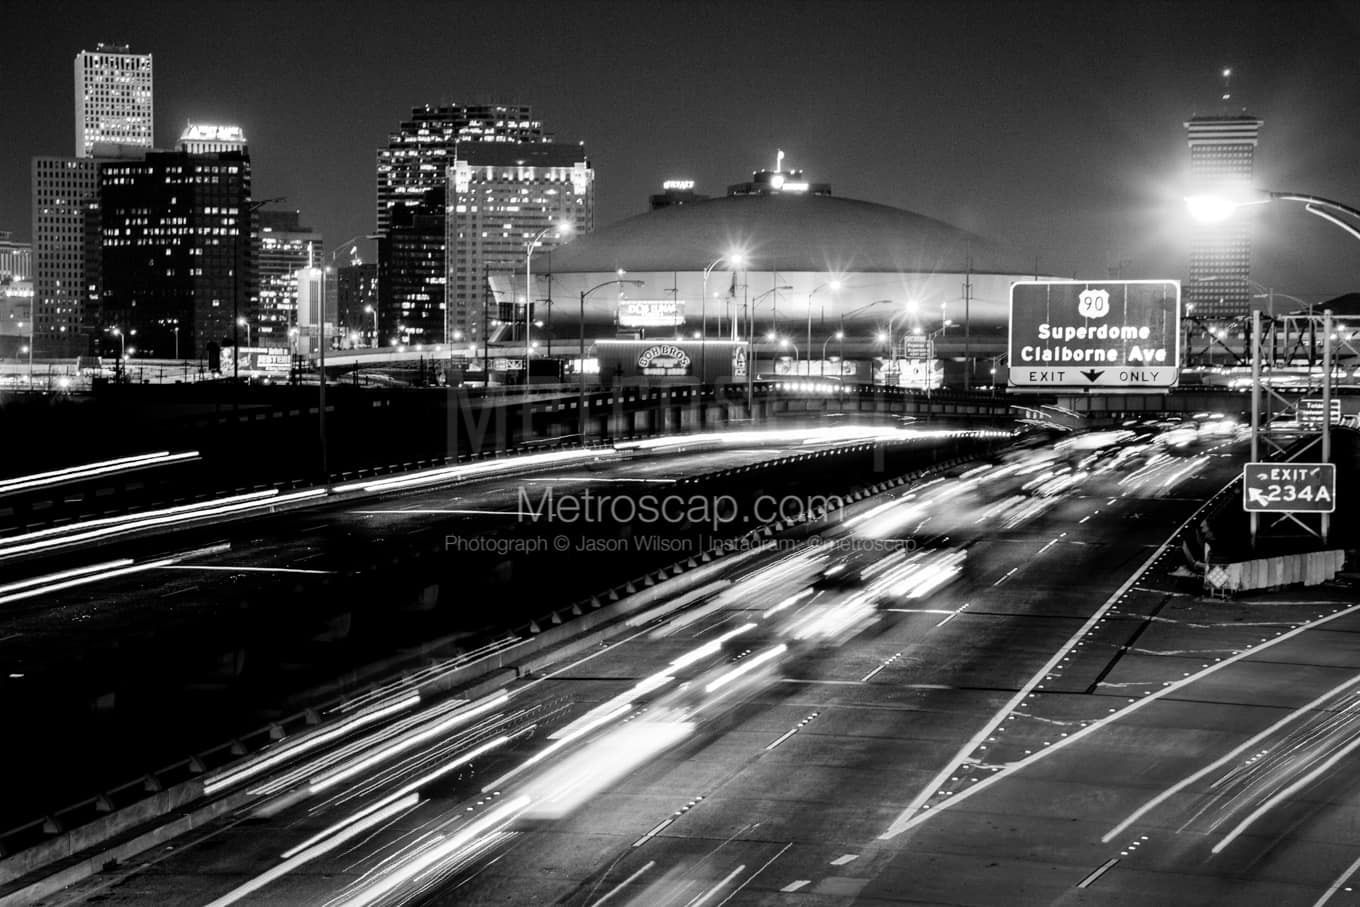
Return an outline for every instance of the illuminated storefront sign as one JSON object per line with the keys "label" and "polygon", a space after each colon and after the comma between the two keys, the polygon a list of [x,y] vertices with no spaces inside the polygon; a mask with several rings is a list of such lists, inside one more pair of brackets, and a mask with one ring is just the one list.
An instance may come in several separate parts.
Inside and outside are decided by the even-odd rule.
{"label": "illuminated storefront sign", "polygon": [[684,350],[672,344],[659,344],[646,348],[638,358],[637,364],[643,375],[675,376],[690,374],[691,359]]}

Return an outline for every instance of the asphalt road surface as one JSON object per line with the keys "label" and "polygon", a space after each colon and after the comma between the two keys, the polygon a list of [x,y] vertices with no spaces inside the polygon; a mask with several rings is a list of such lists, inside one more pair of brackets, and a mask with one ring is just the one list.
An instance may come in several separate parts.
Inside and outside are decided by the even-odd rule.
{"label": "asphalt road surface", "polygon": [[1355,593],[1340,583],[1221,601],[1203,597],[1173,542],[1175,533],[1241,469],[1241,443],[1209,438],[1156,459],[1147,452],[1121,460],[1115,444],[1087,465],[992,477],[986,472],[862,502],[811,545],[754,558],[698,598],[593,651],[578,653],[497,695],[427,704],[357,746],[249,779],[259,798],[241,812],[84,883],[47,903],[180,904],[722,904],[1350,904],[1360,850],[1352,753],[1359,744]]}

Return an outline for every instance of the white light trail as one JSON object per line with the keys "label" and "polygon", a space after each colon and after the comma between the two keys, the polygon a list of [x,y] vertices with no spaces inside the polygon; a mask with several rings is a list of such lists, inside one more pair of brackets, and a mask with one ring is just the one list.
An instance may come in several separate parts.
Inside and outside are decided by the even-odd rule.
{"label": "white light trail", "polygon": [[369,711],[359,712],[326,728],[281,741],[251,759],[210,776],[203,782],[204,795],[211,795],[229,786],[252,777],[281,763],[299,756],[348,733],[419,704],[420,695],[413,693],[401,700]]}
{"label": "white light trail", "polygon": [[200,457],[197,451],[174,453],[164,451],[154,453],[131,456],[7,479],[0,481],[0,495],[80,479],[194,459]]}

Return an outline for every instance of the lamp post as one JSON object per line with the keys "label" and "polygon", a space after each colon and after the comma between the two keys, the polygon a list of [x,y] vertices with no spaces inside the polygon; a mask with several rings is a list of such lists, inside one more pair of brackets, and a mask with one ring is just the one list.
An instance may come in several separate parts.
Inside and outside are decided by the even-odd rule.
{"label": "lamp post", "polygon": [[796,374],[798,364],[800,360],[797,346],[792,341],[787,338],[779,338],[779,344],[781,348],[788,347],[793,350],[794,358],[794,370]]}
{"label": "lamp post", "polygon": [[364,310],[366,314],[371,314],[373,319],[372,341],[371,346],[375,349],[378,345],[379,330],[378,325],[378,311],[372,304],[366,304]]}
{"label": "lamp post", "polygon": [[[1279,200],[1303,203],[1306,211],[1340,228],[1353,238],[1360,239],[1360,229],[1338,217],[1337,212],[1360,222],[1360,210],[1329,199],[1294,192],[1256,191],[1238,199],[1202,195],[1185,198],[1192,217],[1207,223],[1220,222],[1232,216],[1237,208]],[[1323,463],[1330,462],[1331,452],[1330,423],[1330,404],[1332,387],[1331,360],[1331,313],[1329,309],[1324,314],[1324,374],[1322,383],[1323,411],[1321,430],[1321,455]],[[1251,443],[1254,462],[1259,452],[1260,417],[1259,326],[1253,332],[1253,395]],[[1321,516],[1320,535],[1323,542],[1327,541],[1331,516],[1324,512]],[[1250,529],[1253,546],[1258,528],[1258,513],[1252,513]],[[1313,324],[1310,305],[1310,331]]]}
{"label": "lamp post", "polygon": [[[748,334],[750,341],[753,366],[758,359],[755,352],[755,315],[756,307],[762,299],[783,290],[793,290],[791,285],[779,285],[758,295],[751,300],[747,314],[748,328]],[[752,375],[754,369],[748,369],[748,377]],[[772,322],[771,332],[773,333],[775,329]],[[775,295],[775,304],[777,304],[777,295]]]}
{"label": "lamp post", "polygon": [[252,344],[251,339],[251,329],[248,320],[244,317],[237,318],[237,324],[245,329],[247,337],[247,348],[250,348]]}
{"label": "lamp post", "polygon": [[528,395],[530,383],[532,307],[532,276],[531,265],[533,251],[542,238],[555,229],[564,234],[571,233],[572,223],[564,221],[561,225],[551,224],[538,232],[526,245],[526,256],[525,269],[526,279],[525,302],[525,328],[524,394]]}
{"label": "lamp post", "polygon": [[580,293],[579,300],[578,326],[579,330],[578,377],[578,435],[582,447],[586,445],[585,422],[585,383],[584,306],[586,298],[592,293],[606,286],[615,285],[643,286],[645,281],[623,279],[624,269],[618,269],[619,278],[603,282]]}
{"label": "lamp post", "polygon": [[[813,300],[816,293],[823,289],[830,289],[833,293],[838,292],[841,287],[841,281],[838,279],[833,279],[814,288],[808,295],[807,333],[806,344],[810,354],[812,347],[812,322]],[[823,318],[823,328],[824,326],[824,316]]]}
{"label": "lamp post", "polygon": [[820,376],[824,377],[825,373],[826,348],[832,338],[838,341],[843,341],[844,335],[843,330],[838,330],[834,335],[828,336],[827,340],[823,343],[822,353],[820,363]]}
{"label": "lamp post", "polygon": [[[702,283],[701,312],[701,374],[706,376],[706,344],[707,334],[706,307],[708,295],[707,289],[709,276],[714,268],[725,261],[739,269],[745,262],[745,254],[738,252],[730,252],[717,258],[704,269]],[[719,323],[719,331],[721,336],[721,323]]]}

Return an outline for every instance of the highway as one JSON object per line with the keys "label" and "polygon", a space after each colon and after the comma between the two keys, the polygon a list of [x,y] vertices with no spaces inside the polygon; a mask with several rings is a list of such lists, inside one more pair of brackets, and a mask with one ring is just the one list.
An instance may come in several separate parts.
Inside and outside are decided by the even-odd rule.
{"label": "highway", "polygon": [[1179,445],[1122,440],[1091,450],[1056,451],[1064,461],[1017,461],[861,501],[809,542],[756,555],[672,609],[665,603],[604,646],[573,653],[502,690],[425,703],[398,689],[353,709],[395,708],[339,743],[214,780],[224,790],[252,791],[249,802],[228,816],[43,903],[288,904],[947,904],[1348,904],[1360,852],[1355,785],[1344,770],[1360,736],[1354,717],[1360,657],[1349,642],[1360,624],[1353,592],[1337,584],[1222,601],[1205,599],[1178,552],[1176,533],[1241,469],[1242,443],[1227,435]]}
{"label": "highway", "polygon": [[[11,731],[29,742],[0,756],[6,774],[28,779],[0,808],[0,831],[91,796],[316,703],[322,689],[342,690],[363,680],[367,666],[401,653],[412,659],[427,641],[501,633],[565,603],[676,560],[670,552],[560,553],[513,545],[552,539],[564,528],[524,519],[523,511],[541,504],[545,490],[564,496],[611,493],[622,497],[670,492],[696,477],[852,447],[884,432],[872,427],[829,433],[819,428],[700,440],[634,442],[615,449],[538,454],[530,461],[506,459],[371,480],[364,487],[276,514],[263,505],[227,520],[194,518],[148,533],[131,531],[90,542],[69,542],[88,534],[78,526],[39,539],[5,538],[0,549],[0,703]],[[944,439],[924,433],[900,433],[914,456],[928,455]],[[753,491],[792,480],[756,470],[733,480]],[[699,535],[719,535],[728,527],[709,525],[668,540],[694,547]],[[569,530],[574,545],[600,528],[580,522]],[[451,485],[449,473],[470,468],[487,472]],[[9,558],[12,549],[41,542],[55,547]],[[90,760],[91,741],[116,741]],[[511,553],[481,544],[501,542]]]}

